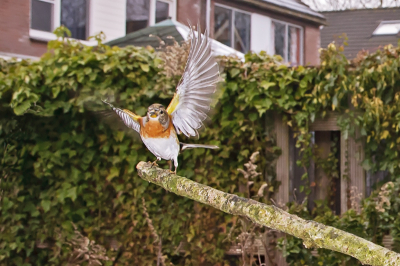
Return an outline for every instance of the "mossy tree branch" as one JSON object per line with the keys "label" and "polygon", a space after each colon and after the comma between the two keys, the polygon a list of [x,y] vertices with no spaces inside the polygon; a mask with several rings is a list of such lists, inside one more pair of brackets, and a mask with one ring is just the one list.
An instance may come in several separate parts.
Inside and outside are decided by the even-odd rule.
{"label": "mossy tree branch", "polygon": [[178,195],[186,197],[210,206],[230,214],[244,216],[248,218],[257,224],[271,228],[294,236],[303,240],[305,247],[310,248],[314,247],[328,249],[346,254],[355,258],[364,264],[388,266],[400,265],[400,255],[383,247],[341,230],[312,221],[305,220],[290,214],[274,206],[264,204],[256,201],[220,191],[177,175],[171,174],[168,170],[152,167],[150,163],[140,162],[136,167],[140,177]]}

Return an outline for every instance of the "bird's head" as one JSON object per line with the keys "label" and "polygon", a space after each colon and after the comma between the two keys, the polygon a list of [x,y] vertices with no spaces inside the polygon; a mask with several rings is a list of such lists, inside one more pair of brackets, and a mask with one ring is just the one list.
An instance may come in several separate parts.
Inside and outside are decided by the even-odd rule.
{"label": "bird's head", "polygon": [[148,120],[157,120],[161,122],[162,124],[168,121],[168,114],[165,109],[165,107],[161,104],[152,104],[152,105],[148,107],[148,111],[147,114]]}

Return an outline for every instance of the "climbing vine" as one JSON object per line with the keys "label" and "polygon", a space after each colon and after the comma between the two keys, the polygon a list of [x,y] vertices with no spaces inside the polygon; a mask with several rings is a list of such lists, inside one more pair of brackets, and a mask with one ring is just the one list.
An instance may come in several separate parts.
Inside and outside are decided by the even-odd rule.
{"label": "climbing vine", "polygon": [[[80,233],[103,248],[96,258],[108,258],[102,262],[109,266],[116,257],[120,265],[155,265],[157,258],[158,246],[143,214],[143,198],[154,229],[162,240],[162,253],[166,264],[189,265],[205,264],[224,265],[226,251],[230,244],[227,236],[236,223],[232,217],[162,190],[145,182],[136,175],[135,166],[138,161],[153,159],[134,132],[129,131],[99,100],[107,98],[114,104],[144,115],[148,105],[157,102],[168,104],[179,78],[179,69],[168,71],[163,59],[175,58],[151,48],[127,47],[110,47],[101,43],[101,36],[97,36],[98,46],[91,48],[65,38],[49,42],[49,51],[38,61],[0,61],[0,172],[0,265],[57,265],[68,262],[75,251],[68,241]],[[309,124],[332,111],[341,113],[340,128],[350,136],[357,127],[365,144],[364,168],[371,171],[383,170],[388,171],[393,182],[386,197],[391,204],[382,203],[378,211],[376,193],[362,203],[362,212],[358,214],[351,210],[341,218],[333,214],[328,207],[320,205],[310,214],[303,205],[291,204],[289,210],[354,233],[380,243],[384,234],[390,233],[398,244],[400,227],[395,196],[399,189],[400,166],[398,153],[400,149],[400,89],[399,59],[400,49],[389,46],[372,54],[360,54],[355,61],[348,61],[341,53],[342,48],[332,44],[321,52],[321,65],[317,67],[289,67],[281,62],[279,57],[251,53],[247,54],[244,62],[232,57],[220,57],[221,77],[224,81],[219,85],[218,98],[198,141],[180,137],[183,141],[220,145],[219,151],[191,150],[180,155],[179,174],[229,193],[256,195],[265,181],[268,187],[258,200],[269,204],[278,186],[273,163],[280,154],[273,131],[274,114],[279,113],[294,131],[301,154],[298,164],[306,168],[315,154]],[[259,152],[258,172],[263,173],[254,178],[248,192],[240,190],[244,180],[236,169],[242,168],[253,152]],[[285,251],[289,261],[306,262],[316,260],[296,239],[286,238]],[[317,259],[335,265],[350,258],[330,253]],[[337,163],[329,156],[325,169],[334,178],[332,163]],[[57,35],[64,36],[64,29],[58,29]]]}

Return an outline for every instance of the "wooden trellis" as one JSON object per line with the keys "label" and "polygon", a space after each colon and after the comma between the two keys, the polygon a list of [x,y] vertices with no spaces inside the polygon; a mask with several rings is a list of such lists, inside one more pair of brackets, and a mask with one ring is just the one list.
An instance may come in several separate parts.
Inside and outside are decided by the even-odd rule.
{"label": "wooden trellis", "polygon": [[[344,134],[340,133],[340,213],[347,211],[350,205],[350,187],[363,198],[365,195],[365,178],[366,174],[361,164],[364,158],[364,151],[362,143],[356,142],[356,140],[359,136],[359,132],[356,132],[355,138],[349,136],[345,138]],[[290,153],[294,151],[290,146],[290,141],[289,126],[283,122],[281,116],[275,116],[275,127],[277,144],[282,150],[282,154],[278,159],[276,165],[277,180],[282,182],[276,195],[276,201],[280,203],[285,203],[289,202],[291,184],[294,180],[290,180],[291,173],[289,172],[294,168],[291,166]],[[315,142],[321,151],[321,156],[326,157],[330,152],[331,140],[329,135],[333,132],[340,132],[340,128],[337,123],[340,114],[332,112],[327,114],[324,118],[318,118],[309,126],[309,130],[315,132]],[[325,198],[330,188],[327,179],[317,165],[315,168],[316,175],[321,176],[321,178],[315,179],[316,187],[314,198],[319,199]]]}

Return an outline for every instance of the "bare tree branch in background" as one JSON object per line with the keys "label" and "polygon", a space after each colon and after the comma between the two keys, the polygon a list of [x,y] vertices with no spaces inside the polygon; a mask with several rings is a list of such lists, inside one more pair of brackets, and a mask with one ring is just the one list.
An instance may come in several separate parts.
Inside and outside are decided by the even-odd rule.
{"label": "bare tree branch in background", "polygon": [[272,205],[267,205],[251,199],[242,198],[236,195],[226,193],[177,175],[171,174],[169,170],[165,170],[155,167],[151,163],[139,162],[136,167],[140,177],[144,180],[160,186],[178,195],[186,197],[210,206],[227,213],[248,218],[253,222],[261,226],[265,226],[285,233],[290,234],[303,240],[303,243],[306,248],[324,248],[343,253],[358,259],[363,264],[382,266],[391,266],[400,265],[400,254],[396,253],[362,238],[335,228],[318,223],[314,221],[308,221],[286,212]]}
{"label": "bare tree branch in background", "polygon": [[332,11],[352,9],[376,8],[395,7],[400,7],[400,0],[300,0],[305,4],[309,6],[313,9],[319,11]]}

